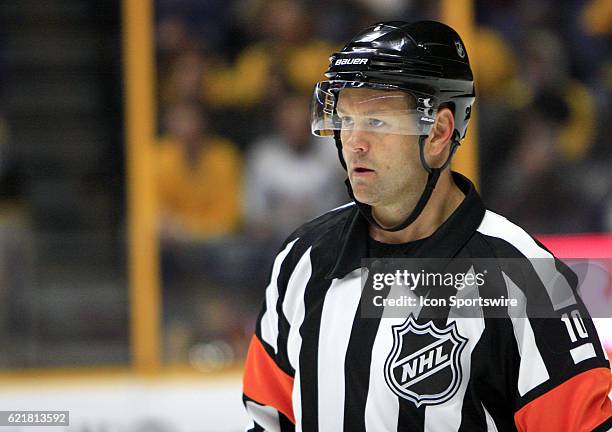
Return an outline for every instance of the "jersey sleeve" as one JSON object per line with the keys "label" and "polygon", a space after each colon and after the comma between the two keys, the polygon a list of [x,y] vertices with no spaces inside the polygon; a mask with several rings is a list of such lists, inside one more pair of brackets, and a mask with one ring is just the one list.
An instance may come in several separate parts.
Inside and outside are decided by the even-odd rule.
{"label": "jersey sleeve", "polygon": [[604,367],[583,371],[541,395],[521,408],[514,416],[517,428],[520,432],[527,431],[561,430],[568,431],[588,431],[609,432],[612,428],[612,403],[608,395],[612,391],[610,370]]}
{"label": "jersey sleeve", "polygon": [[246,360],[243,381],[243,402],[252,423],[247,427],[246,431],[293,431],[295,423],[292,401],[295,373],[288,360],[286,347],[289,328],[289,324],[282,311],[282,301],[286,288],[288,267],[287,258],[296,240],[286,244],[284,248],[277,256],[273,265],[269,284],[266,289],[265,299],[257,321],[255,332],[251,340]]}
{"label": "jersey sleeve", "polygon": [[591,318],[577,291],[578,279],[571,269],[554,257],[549,260],[531,261],[528,271],[524,271],[520,278],[504,275],[509,291],[522,298],[526,305],[524,316],[511,317],[516,342],[515,346],[517,362],[514,366],[517,380],[514,384],[515,403],[514,422],[519,432],[548,431],[607,431],[612,429],[612,376],[608,359]]}

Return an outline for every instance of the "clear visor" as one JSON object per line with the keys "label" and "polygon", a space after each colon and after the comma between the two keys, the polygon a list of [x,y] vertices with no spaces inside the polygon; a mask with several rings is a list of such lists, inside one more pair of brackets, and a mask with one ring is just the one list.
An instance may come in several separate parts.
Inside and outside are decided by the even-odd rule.
{"label": "clear visor", "polygon": [[351,81],[321,81],[315,86],[311,108],[311,129],[313,134],[319,136],[332,136],[335,131],[347,131],[358,130],[378,133],[408,135],[428,135],[434,122],[438,104],[432,96],[405,90],[392,86]]}

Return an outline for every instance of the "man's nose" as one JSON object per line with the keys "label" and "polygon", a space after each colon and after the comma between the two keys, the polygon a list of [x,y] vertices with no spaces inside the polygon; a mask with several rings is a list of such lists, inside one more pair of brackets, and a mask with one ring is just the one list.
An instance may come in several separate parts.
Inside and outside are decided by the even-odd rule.
{"label": "man's nose", "polygon": [[347,135],[346,139],[342,139],[343,144],[346,145],[349,150],[355,152],[367,152],[370,147],[370,140],[369,133],[365,131],[357,129],[352,129]]}

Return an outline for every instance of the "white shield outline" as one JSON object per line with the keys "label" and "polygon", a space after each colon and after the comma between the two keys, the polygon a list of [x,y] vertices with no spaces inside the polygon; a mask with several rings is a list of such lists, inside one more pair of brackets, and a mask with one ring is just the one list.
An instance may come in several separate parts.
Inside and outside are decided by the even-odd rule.
{"label": "white shield outline", "polygon": [[[403,324],[392,326],[393,336],[393,347],[385,362],[384,370],[385,380],[390,389],[398,396],[413,402],[417,408],[421,405],[432,405],[444,403],[454,396],[460,385],[462,378],[462,370],[460,364],[461,353],[469,340],[458,333],[456,322],[454,321],[445,328],[440,330],[431,320],[423,325],[419,325],[411,314]],[[401,359],[397,358],[402,349],[403,335],[410,332],[418,335],[427,334],[442,341],[449,340],[453,344],[449,361],[441,368],[432,373],[433,374],[450,366],[452,373],[452,380],[448,387],[442,392],[435,394],[418,394],[406,388],[397,382],[394,375],[391,371]],[[434,344],[429,344],[426,348]]]}

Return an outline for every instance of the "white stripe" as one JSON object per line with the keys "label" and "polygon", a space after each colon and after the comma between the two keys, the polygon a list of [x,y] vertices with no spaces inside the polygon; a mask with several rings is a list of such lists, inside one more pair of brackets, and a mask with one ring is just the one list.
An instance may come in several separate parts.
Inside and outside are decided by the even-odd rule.
{"label": "white stripe", "polygon": [[271,278],[265,294],[266,300],[266,310],[262,317],[260,325],[262,339],[273,348],[276,354],[278,350],[277,346],[278,332],[279,332],[278,325],[277,304],[279,296],[277,281],[280,271],[281,266],[283,262],[295,243],[299,239],[296,239],[291,242],[279,253],[275,259],[273,266]]}
{"label": "white stripe", "polygon": [[[459,335],[469,339],[461,354],[460,360],[461,380],[458,390],[452,398],[442,404],[427,406],[425,410],[424,432],[455,431],[459,430],[461,423],[461,415],[464,398],[470,378],[472,351],[481,338],[485,325],[482,308],[478,307],[470,307],[470,317],[465,319],[465,312],[454,306],[450,309],[447,321],[447,325],[455,323]],[[456,294],[458,299],[479,299],[479,292],[476,284],[466,287]],[[473,267],[469,272],[474,273]]]}
{"label": "white stripe", "polygon": [[361,293],[361,269],[357,269],[341,279],[334,279],[325,296],[321,318],[318,346],[318,399],[319,431],[339,431],[343,429],[343,422],[345,387],[345,358],[355,313],[359,304]]}
{"label": "white stripe", "polygon": [[280,432],[280,427],[278,411],[272,407],[263,405],[260,405],[250,401],[246,401],[246,407],[247,411],[257,424],[261,426],[264,430],[274,432]]}
{"label": "white stripe", "polygon": [[297,369],[298,365],[302,339],[299,331],[303,320],[305,311],[304,298],[305,289],[312,272],[312,267],[310,259],[310,254],[312,247],[310,247],[302,256],[296,266],[288,282],[287,290],[283,301],[282,310],[290,325],[287,341],[287,352],[289,361],[293,369]]}
{"label": "white stripe", "polygon": [[381,318],[376,337],[372,349],[372,354],[370,370],[370,378],[365,410],[365,422],[366,430],[370,432],[385,431],[396,431],[398,426],[399,404],[398,398],[391,390],[386,383],[384,373],[385,361],[392,349],[393,345],[393,335],[392,326],[396,325],[400,325],[405,322],[406,318]]}
{"label": "white stripe", "polygon": [[546,290],[555,311],[577,303],[572,290],[564,276],[556,269],[553,255],[538,245],[525,231],[502,216],[487,210],[481,224],[477,230],[486,235],[503,239],[519,250],[525,257],[529,259]]}
{"label": "white stripe", "polygon": [[579,363],[590,358],[596,357],[595,351],[592,343],[586,343],[570,350],[570,353],[575,364]]}
{"label": "white stripe", "polygon": [[487,432],[498,432],[498,429],[493,419],[493,418],[484,405],[481,403],[485,416],[487,428]]}
{"label": "white stripe", "polygon": [[310,254],[312,247],[310,247],[302,256],[295,267],[287,285],[287,289],[282,306],[282,310],[290,325],[287,341],[287,351],[289,362],[295,371],[292,395],[292,400],[294,415],[296,422],[296,431],[301,431],[301,393],[299,359],[299,355],[302,341],[299,330],[303,321],[305,311],[304,298],[305,289],[311,275],[312,269],[310,258]]}
{"label": "white stripe", "polygon": [[503,277],[508,291],[508,298],[517,300],[519,306],[515,307],[508,306],[508,311],[513,327],[515,337],[521,359],[519,367],[518,388],[520,396],[522,396],[532,389],[536,387],[549,379],[549,375],[545,364],[537,347],[534,334],[529,320],[526,316],[526,304],[527,300],[524,294],[508,276],[502,272]]}
{"label": "white stripe", "polygon": [[301,422],[302,418],[301,392],[300,368],[299,367],[295,370],[293,390],[292,393],[292,397],[293,411],[295,419],[295,432],[301,432],[302,430]]}
{"label": "white stripe", "polygon": [[[598,338],[605,358],[606,360],[610,360],[609,359],[606,347],[604,343],[603,335],[607,335],[612,335],[612,318],[592,318],[593,323],[597,331]],[[610,336],[608,336],[609,340]]]}
{"label": "white stripe", "polygon": [[[420,303],[413,307],[409,306],[401,310],[406,312],[404,317],[397,317],[398,312],[397,308],[390,307],[384,309],[372,350],[372,356],[370,368],[370,378],[365,410],[365,422],[366,430],[374,432],[383,431],[396,431],[398,426],[399,406],[398,396],[393,393],[386,382],[384,372],[385,362],[393,346],[393,333],[392,326],[397,325],[402,325],[411,313],[417,319],[421,308]],[[414,292],[405,287],[394,285],[386,298],[401,298],[402,295],[415,296]]]}
{"label": "white stripe", "polygon": [[353,201],[351,202],[350,202],[335,208],[330,211],[334,211],[349,207],[355,205],[355,202]]}

